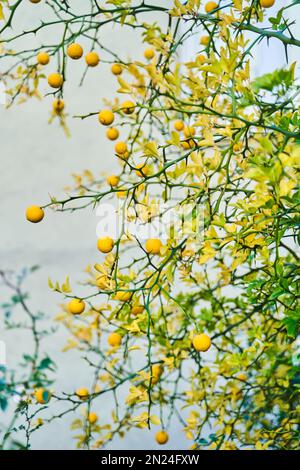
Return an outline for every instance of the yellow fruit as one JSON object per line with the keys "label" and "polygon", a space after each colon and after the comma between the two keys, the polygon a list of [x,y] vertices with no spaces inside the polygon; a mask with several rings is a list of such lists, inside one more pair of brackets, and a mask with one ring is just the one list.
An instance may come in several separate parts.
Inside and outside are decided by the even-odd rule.
{"label": "yellow fruit", "polygon": [[196,132],[195,128],[192,126],[186,126],[184,129],[184,134],[186,138],[189,138],[194,136]]}
{"label": "yellow fruit", "polygon": [[151,370],[152,380],[151,379],[152,384],[156,384],[163,373],[164,369],[162,365],[158,364],[156,364],[152,366]]}
{"label": "yellow fruit", "polygon": [[101,124],[107,126],[112,124],[114,120],[114,115],[112,111],[108,109],[103,109],[105,110],[100,111],[98,115],[98,119]]}
{"label": "yellow fruit", "polygon": [[121,108],[124,114],[130,115],[130,114],[134,113],[135,109],[135,104],[131,101],[128,100],[128,101],[123,102]]}
{"label": "yellow fruit", "polygon": [[127,151],[127,146],[125,142],[120,141],[115,144],[115,150],[116,154],[120,155],[124,155]]}
{"label": "yellow fruit", "polygon": [[192,341],[194,347],[197,351],[204,352],[208,350],[211,346],[211,340],[209,336],[207,334],[203,333],[201,334],[195,335]]}
{"label": "yellow fruit", "polygon": [[131,312],[133,315],[137,315],[141,314],[144,310],[144,306],[142,305],[136,305],[132,307]]}
{"label": "yellow fruit", "polygon": [[260,0],[260,4],[262,8],[269,8],[273,6],[275,2],[275,0]]}
{"label": "yellow fruit", "polygon": [[148,176],[150,173],[150,169],[149,165],[143,164],[144,163],[137,165],[135,172],[138,175],[136,176],[143,177]]}
{"label": "yellow fruit", "polygon": [[85,60],[87,65],[91,67],[93,67],[97,66],[100,60],[99,56],[96,52],[92,51],[87,54],[86,53]]}
{"label": "yellow fruit", "polygon": [[73,59],[76,60],[82,57],[83,53],[83,49],[80,44],[74,43],[73,43],[68,46],[67,51],[68,56]]}
{"label": "yellow fruit", "polygon": [[115,300],[118,300],[123,302],[127,302],[131,299],[132,295],[132,292],[121,291],[117,291],[115,295]]}
{"label": "yellow fruit", "polygon": [[58,114],[62,112],[65,106],[64,101],[60,99],[55,99],[52,104],[53,110]]}
{"label": "yellow fruit", "polygon": [[205,8],[206,13],[209,13],[218,8],[218,4],[217,3],[213,1],[210,1],[206,3]]}
{"label": "yellow fruit", "polygon": [[144,52],[144,57],[148,60],[150,60],[154,58],[155,57],[155,53],[154,49],[150,48],[147,48]]}
{"label": "yellow fruit", "polygon": [[155,436],[156,441],[158,444],[163,445],[167,443],[169,439],[169,436],[167,432],[165,431],[158,431]]}
{"label": "yellow fruit", "polygon": [[44,211],[41,207],[35,205],[28,207],[26,210],[26,219],[31,222],[33,223],[37,223],[41,221],[44,217]]}
{"label": "yellow fruit", "polygon": [[206,46],[208,45],[210,41],[210,36],[208,35],[204,35],[206,36],[202,36],[200,39],[200,43],[201,45]]}
{"label": "yellow fruit", "polygon": [[114,244],[114,242],[112,238],[108,237],[102,237],[104,238],[99,238],[97,242],[97,249],[103,253],[108,253],[112,251]]}
{"label": "yellow fruit", "polygon": [[88,399],[89,396],[89,392],[87,388],[80,388],[76,390],[76,394],[80,399],[84,400]]}
{"label": "yellow fruit", "polygon": [[85,302],[79,299],[72,299],[68,304],[68,308],[69,312],[75,315],[83,313],[85,309]]}
{"label": "yellow fruit", "polygon": [[106,133],[106,137],[110,140],[115,140],[119,137],[119,133],[118,129],[117,129],[113,127],[108,129],[107,129]]}
{"label": "yellow fruit", "polygon": [[103,290],[107,288],[107,283],[108,279],[107,276],[103,275],[102,275],[98,277],[97,276],[96,283],[97,287],[99,287],[99,289]]}
{"label": "yellow fruit", "polygon": [[185,127],[183,121],[179,120],[178,120],[174,122],[174,129],[179,132],[181,132],[184,128]]}
{"label": "yellow fruit", "polygon": [[48,84],[53,88],[59,88],[62,86],[63,82],[63,76],[59,73],[53,73],[48,76]]}
{"label": "yellow fruit", "polygon": [[122,73],[122,68],[120,64],[113,64],[111,67],[111,72],[115,75],[121,75]]}
{"label": "yellow fruit", "polygon": [[49,402],[51,398],[51,392],[43,388],[40,388],[36,390],[34,394],[35,396],[36,401],[41,404],[45,404]]}
{"label": "yellow fruit", "polygon": [[145,245],[146,252],[150,254],[159,254],[162,246],[162,242],[158,239],[148,239]]}
{"label": "yellow fruit", "polygon": [[44,52],[39,52],[37,55],[37,62],[41,65],[47,65],[49,63],[50,59],[50,57],[48,53]]}
{"label": "yellow fruit", "polygon": [[108,337],[108,342],[111,347],[119,347],[121,345],[122,339],[121,335],[118,333],[111,333]]}
{"label": "yellow fruit", "polygon": [[95,424],[98,420],[98,415],[96,413],[92,412],[90,412],[88,416],[88,420],[90,424]]}
{"label": "yellow fruit", "polygon": [[119,177],[115,175],[111,175],[107,177],[107,182],[110,186],[114,187],[118,185],[119,181]]}

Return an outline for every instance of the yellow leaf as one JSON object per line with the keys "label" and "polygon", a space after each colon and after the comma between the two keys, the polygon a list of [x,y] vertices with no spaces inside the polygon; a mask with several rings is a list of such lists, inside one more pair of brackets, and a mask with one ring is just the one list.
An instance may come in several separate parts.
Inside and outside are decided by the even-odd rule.
{"label": "yellow leaf", "polygon": [[130,85],[124,80],[120,77],[118,77],[118,81],[121,87],[117,90],[119,94],[120,93],[131,93],[132,90]]}
{"label": "yellow leaf", "polygon": [[67,343],[62,350],[64,352],[65,352],[71,349],[79,347],[78,346],[78,342],[74,340],[69,339]]}
{"label": "yellow leaf", "polygon": [[133,346],[128,348],[128,352],[131,351],[140,350],[142,349],[138,346]]}
{"label": "yellow leaf", "polygon": [[70,293],[71,291],[71,289],[69,281],[69,277],[67,276],[65,283],[63,283],[61,288],[64,293]]}
{"label": "yellow leaf", "polygon": [[193,433],[191,431],[187,431],[185,434],[187,439],[192,440],[194,439]]}
{"label": "yellow leaf", "polygon": [[292,180],[282,179],[280,182],[280,197],[282,197],[287,196],[292,189],[296,186],[296,182]]}

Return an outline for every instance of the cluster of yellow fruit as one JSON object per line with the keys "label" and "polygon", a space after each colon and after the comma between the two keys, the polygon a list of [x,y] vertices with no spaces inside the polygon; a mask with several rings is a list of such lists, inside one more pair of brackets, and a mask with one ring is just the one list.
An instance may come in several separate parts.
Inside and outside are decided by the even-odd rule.
{"label": "cluster of yellow fruit", "polygon": [[[192,343],[196,351],[201,352],[206,352],[211,346],[211,340],[209,336],[204,333],[194,335]],[[78,315],[83,313],[85,309],[85,302],[80,299],[74,299],[69,302],[68,307],[69,312],[74,315]],[[113,347],[118,347],[121,345],[122,339],[121,335],[118,333],[111,333],[108,338],[108,344]],[[115,295],[115,299],[120,301],[127,302],[131,299],[133,293],[124,291],[118,291]],[[141,305],[137,305],[132,308],[132,313],[136,315],[142,313],[145,307]],[[160,369],[153,367],[154,377],[159,375]]]}
{"label": "cluster of yellow fruit", "polygon": [[184,150],[187,150],[193,148],[197,145],[197,143],[194,137],[195,137],[196,131],[195,127],[192,125],[186,126],[182,120],[176,120],[174,123],[174,129],[179,133],[183,132],[184,136],[184,140],[181,141],[181,145]]}
{"label": "cluster of yellow fruit", "polygon": [[[84,51],[81,45],[77,43],[72,43],[67,48],[67,54],[71,59],[76,60],[80,59],[83,55]],[[63,75],[55,71],[48,76],[48,84],[53,88],[61,88],[64,80]],[[97,52],[91,51],[86,54],[85,59],[87,66],[91,67],[95,67],[99,64],[100,58]],[[50,55],[46,52],[40,51],[37,56],[37,62],[41,65],[47,65],[50,61]],[[205,12],[209,14],[218,10],[219,4],[213,1],[210,1],[205,4]],[[147,48],[144,52],[144,57],[148,60],[155,58],[155,51],[151,48]],[[120,75],[122,72],[122,66],[116,63],[112,65],[111,70],[114,75]],[[273,6],[276,0],[260,0],[261,7],[265,8],[269,8]],[[104,117],[102,122],[99,115],[100,122],[105,125],[109,125],[113,120],[111,111],[107,114],[111,117],[108,120]],[[202,45],[206,46],[210,40],[209,36],[203,36],[200,41]],[[39,3],[41,0],[29,0],[33,3]],[[103,116],[107,110],[104,109]],[[108,121],[112,121],[109,124]]]}
{"label": "cluster of yellow fruit", "polygon": [[[71,314],[75,315],[79,315],[83,313],[85,309],[86,305],[84,301],[76,298],[71,300],[68,304],[68,310]],[[119,347],[121,344],[122,340],[122,336],[118,333],[111,333],[108,337],[107,341],[110,346],[115,347]]]}
{"label": "cluster of yellow fruit", "polygon": [[[196,351],[203,352],[207,351],[211,345],[211,341],[208,335],[203,333],[198,335],[194,336],[192,343]],[[31,222],[35,223],[39,222],[43,219],[44,215],[43,209],[37,206],[29,206],[26,211],[26,218]],[[149,254],[158,256],[163,245],[160,239],[147,239],[145,246],[145,251]],[[114,241],[111,237],[106,237],[98,238],[97,247],[99,251],[106,254],[112,251],[114,246]],[[69,302],[68,307],[69,312],[75,315],[79,315],[83,313],[85,309],[85,303],[83,300],[75,298]],[[109,345],[113,347],[120,347],[122,340],[120,333],[112,333],[108,338]],[[119,291],[115,295],[115,299],[121,301],[126,302],[130,301],[132,294],[131,292]],[[133,313],[138,314],[142,312],[144,307],[139,305],[134,307],[133,308]],[[178,131],[182,128],[178,121],[175,125]]]}
{"label": "cluster of yellow fruit", "polygon": [[[163,245],[160,239],[156,239],[152,238],[154,239],[148,239],[145,244],[145,251],[149,254],[155,255],[159,255],[161,249]],[[98,239],[97,246],[98,250],[103,253],[107,253],[111,252],[114,246],[114,240],[111,238],[107,236],[108,237],[103,237]]]}
{"label": "cluster of yellow fruit", "polygon": [[[90,394],[87,388],[83,387],[82,388],[78,388],[75,393],[80,400],[86,400],[89,398]],[[95,424],[98,420],[98,416],[97,414],[93,412],[89,412],[88,416],[87,417],[90,424]]]}
{"label": "cluster of yellow fruit", "polygon": [[260,3],[261,7],[265,8],[269,8],[273,6],[275,2],[275,0],[260,0]]}
{"label": "cluster of yellow fruit", "polygon": [[[145,251],[149,254],[157,255],[160,254],[160,251],[163,245],[160,239],[148,239],[146,242],[145,247]],[[97,247],[99,251],[103,253],[107,253],[111,252],[114,246],[114,240],[111,238],[107,236],[108,237],[99,238],[97,243]]]}
{"label": "cluster of yellow fruit", "polygon": [[[110,109],[105,109],[99,112],[98,119],[101,124],[105,126],[109,126],[113,123],[115,119],[115,115]],[[127,160],[129,156],[128,148],[126,142],[122,141],[118,141],[115,145],[114,149],[117,156],[123,160]],[[144,163],[137,165],[135,172],[137,176],[144,178],[150,174],[150,166]],[[132,114],[135,110],[136,105],[131,101],[125,101],[121,106],[120,110],[126,115]],[[119,130],[115,127],[109,127],[106,132],[106,136],[109,140],[114,141],[118,139],[119,135]],[[111,175],[107,177],[107,183],[112,187],[116,187],[119,183],[119,177],[115,175]],[[115,66],[118,64],[114,64]]]}
{"label": "cluster of yellow fruit", "polygon": [[[108,109],[102,109],[98,115],[98,119],[101,124],[105,126],[109,126],[115,121],[115,116],[112,110]],[[128,160],[129,154],[126,142],[118,141],[115,145],[115,152],[117,156],[124,160]],[[134,113],[136,106],[132,101],[126,100],[121,106],[120,111],[126,115],[130,115]],[[106,132],[106,136],[109,140],[114,141],[118,139],[119,135],[118,129],[114,127],[109,127]],[[108,184],[113,187],[117,185],[120,179],[113,174],[108,180]],[[119,65],[115,64],[113,65],[114,69]],[[119,68],[115,71],[118,72]]]}
{"label": "cluster of yellow fruit", "polygon": [[[71,59],[76,60],[80,59],[83,55],[84,51],[81,45],[77,43],[73,43],[68,46],[67,50],[67,54]],[[64,80],[64,78],[62,74],[58,72],[54,72],[49,74],[47,79],[49,85],[53,88],[58,89],[62,87]],[[88,67],[95,67],[99,64],[100,58],[97,52],[93,51],[89,51],[85,56],[85,61]],[[50,57],[49,53],[44,51],[40,51],[37,55],[36,59],[39,65],[46,66],[50,61]],[[63,99],[55,99],[52,104],[54,112],[57,114],[61,114],[65,106]],[[114,73],[121,73],[118,69],[114,68]]]}

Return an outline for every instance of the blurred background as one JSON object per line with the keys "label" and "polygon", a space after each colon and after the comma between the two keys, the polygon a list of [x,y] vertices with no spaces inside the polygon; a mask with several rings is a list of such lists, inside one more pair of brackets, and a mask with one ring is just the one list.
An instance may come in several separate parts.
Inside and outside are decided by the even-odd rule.
{"label": "blurred background", "polygon": [[[88,168],[96,175],[115,173],[119,168],[113,152],[113,143],[105,139],[105,129],[99,125],[96,116],[85,120],[72,119],[72,116],[98,110],[102,107],[104,98],[111,99],[116,93],[117,81],[110,73],[108,64],[102,63],[97,67],[88,71],[83,86],[79,85],[84,68],[81,61],[72,61],[67,70],[68,80],[64,97],[71,137],[67,138],[57,121],[48,126],[52,103],[51,95],[40,101],[33,99],[21,105],[15,105],[8,109],[0,103],[1,135],[1,193],[0,218],[1,223],[0,268],[17,270],[39,264],[40,269],[27,280],[27,289],[31,293],[30,304],[32,309],[44,311],[51,320],[58,312],[62,297],[51,292],[47,283],[48,278],[62,282],[69,273],[72,287],[85,278],[83,271],[87,264],[93,264],[99,260],[95,248],[97,219],[95,213],[90,209],[78,212],[61,214],[48,210],[43,222],[34,226],[26,221],[24,214],[26,207],[33,204],[42,205],[49,201],[49,195],[59,196],[64,194],[64,187],[72,183],[70,173],[79,173]],[[54,389],[73,392],[76,388],[89,385],[91,378],[84,363],[76,352],[61,353],[68,335],[61,326],[57,332],[45,341],[44,348],[58,365],[57,378]],[[74,449],[74,442],[69,426],[72,416],[57,421],[33,434],[33,449]],[[131,57],[142,60],[144,46],[133,31],[114,30],[110,27],[103,31],[101,40],[105,46],[118,52],[123,59]],[[254,54],[254,71],[257,76],[285,65],[285,53],[280,41],[272,40],[268,46],[266,40],[258,46]],[[156,447],[153,431],[137,431],[129,433],[124,439],[117,439],[107,448],[122,449],[152,449]],[[20,357],[20,352],[28,350],[27,337],[17,332],[4,333],[0,326],[0,339],[6,343],[7,366],[11,367]],[[23,6],[22,24],[17,26],[32,28],[45,7],[40,4],[28,9],[28,4]],[[190,442],[186,441],[181,430],[175,425],[170,431],[170,440],[166,448],[181,449],[189,447]],[[33,47],[54,42],[50,30],[47,35],[31,36],[25,40]],[[185,58],[198,52],[198,36],[188,42],[181,53]],[[103,396],[100,410],[94,410],[101,416],[109,416],[109,404]],[[3,302],[8,292],[1,286],[0,298]],[[296,52],[290,48],[290,62],[296,59]],[[50,63],[44,70],[48,73],[55,70]],[[46,94],[49,90],[45,82],[41,90]],[[108,55],[100,51],[101,59],[108,59]],[[6,419],[0,411],[1,421]]]}

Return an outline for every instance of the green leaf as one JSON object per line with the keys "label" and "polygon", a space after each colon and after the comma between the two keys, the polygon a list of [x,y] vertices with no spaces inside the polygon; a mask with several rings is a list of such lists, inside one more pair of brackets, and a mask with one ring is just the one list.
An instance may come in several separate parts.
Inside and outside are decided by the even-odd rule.
{"label": "green leaf", "polygon": [[300,309],[296,309],[296,310],[289,312],[289,313],[282,321],[286,328],[288,336],[290,336],[294,338],[296,337],[300,328]]}
{"label": "green leaf", "polygon": [[276,289],[274,290],[276,291],[273,291],[269,298],[271,300],[277,299],[281,295],[285,293],[285,292],[282,288],[278,288]]}

